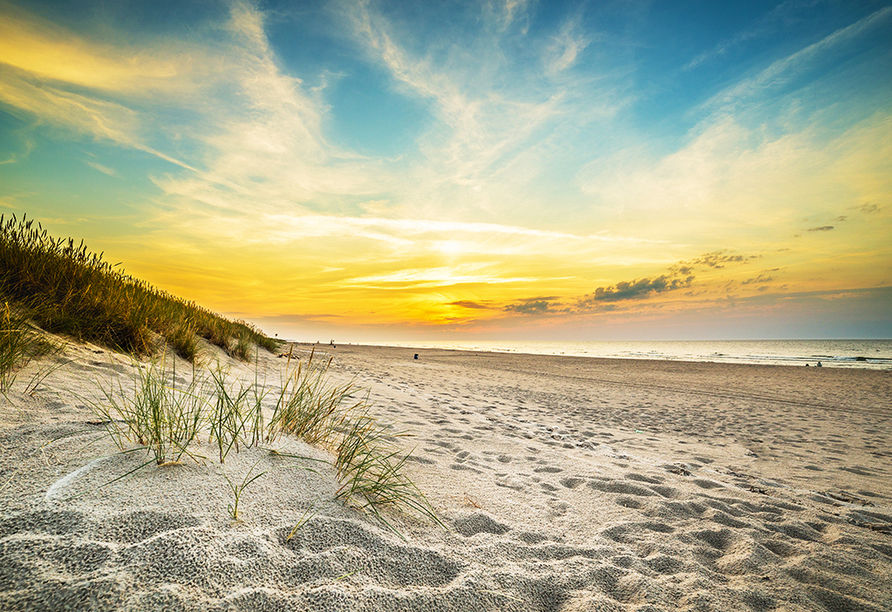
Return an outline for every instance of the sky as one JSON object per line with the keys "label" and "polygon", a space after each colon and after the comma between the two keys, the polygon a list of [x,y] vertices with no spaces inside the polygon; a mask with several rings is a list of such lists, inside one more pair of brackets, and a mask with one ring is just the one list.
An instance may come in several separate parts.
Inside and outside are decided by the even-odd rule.
{"label": "sky", "polygon": [[53,236],[77,238],[133,276],[225,315],[250,321],[271,335],[309,341],[757,339],[761,338],[892,338],[892,2],[863,0],[709,1],[603,0],[576,1],[486,0],[453,2],[184,0],[0,1],[0,214],[37,219]]}

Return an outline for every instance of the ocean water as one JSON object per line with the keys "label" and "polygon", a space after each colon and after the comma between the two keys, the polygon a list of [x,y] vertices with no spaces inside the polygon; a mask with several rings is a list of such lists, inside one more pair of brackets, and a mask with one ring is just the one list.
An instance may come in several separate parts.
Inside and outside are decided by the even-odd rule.
{"label": "ocean water", "polygon": [[571,342],[489,341],[465,341],[395,342],[378,342],[377,345],[479,351],[617,358],[670,360],[704,362],[815,366],[819,362],[825,367],[862,368],[887,370],[892,369],[892,340],[775,340],[753,341],[587,341]]}

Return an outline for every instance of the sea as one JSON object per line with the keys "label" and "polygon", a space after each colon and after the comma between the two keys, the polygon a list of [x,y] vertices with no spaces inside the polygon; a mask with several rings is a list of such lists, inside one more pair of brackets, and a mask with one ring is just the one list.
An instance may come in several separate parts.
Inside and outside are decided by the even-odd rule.
{"label": "sea", "polygon": [[422,342],[380,342],[368,343],[377,345],[493,352],[613,358],[774,365],[816,366],[829,367],[892,370],[892,339],[877,340],[730,340],[708,341],[573,341],[559,342],[537,341],[500,341],[442,340]]}

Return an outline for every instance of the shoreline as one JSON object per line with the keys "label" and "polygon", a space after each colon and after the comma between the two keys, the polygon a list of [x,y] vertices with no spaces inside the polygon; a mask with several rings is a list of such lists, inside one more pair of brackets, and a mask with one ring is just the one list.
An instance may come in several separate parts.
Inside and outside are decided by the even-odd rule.
{"label": "shoreline", "polygon": [[[819,340],[795,341],[660,341],[656,342],[634,341],[629,342],[613,341],[555,343],[546,341],[536,342],[421,342],[417,344],[409,343],[335,343],[335,345],[428,350],[450,350],[454,351],[516,355],[583,357],[593,359],[611,359],[684,362],[689,363],[710,363],[799,367],[814,366],[820,361],[823,367],[838,369],[866,369],[892,372],[892,340],[881,339],[877,340],[837,340],[823,341]],[[679,346],[685,345],[758,344],[784,344],[791,343],[887,343],[888,357],[869,357],[862,355],[834,355],[812,354],[807,356],[799,355],[759,355],[703,354],[699,355],[660,353],[656,350],[623,355],[593,353],[591,348],[579,349],[579,345],[626,346],[641,344],[639,348],[670,345]],[[325,347],[330,345],[319,342],[315,343],[294,341],[297,345]],[[547,350],[534,350],[538,345],[553,347]],[[517,348],[499,348],[507,344],[516,344]],[[485,346],[458,346],[462,344],[472,345],[481,344]]]}

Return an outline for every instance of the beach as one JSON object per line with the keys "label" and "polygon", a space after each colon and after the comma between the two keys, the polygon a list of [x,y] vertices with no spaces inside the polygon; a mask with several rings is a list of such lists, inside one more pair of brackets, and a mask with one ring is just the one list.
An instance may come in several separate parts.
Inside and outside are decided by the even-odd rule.
{"label": "beach", "polygon": [[[89,407],[101,385],[128,385],[138,366],[132,359],[92,345],[69,343],[50,373],[45,361],[27,365],[0,403],[0,607],[4,610],[452,610],[611,611],[706,610],[873,611],[892,610],[892,371],[507,354],[388,347],[295,345],[293,356],[306,357],[312,349],[332,358],[331,377],[367,390],[373,416],[407,435],[397,438],[410,457],[405,469],[443,523],[388,510],[386,522],[333,499],[338,486],[324,450],[284,437],[271,448],[245,448],[226,459],[137,468],[149,459],[142,451],[120,454]],[[287,359],[261,351],[251,363],[236,362],[206,346],[207,361],[226,361],[232,377],[278,385]],[[230,518],[231,486],[257,472],[264,474],[244,489],[239,522]],[[193,366],[179,361],[176,374],[185,382]],[[42,371],[47,377],[31,386],[33,376]]]}

